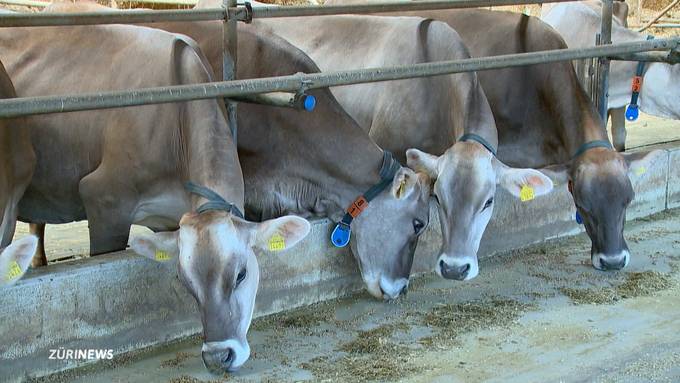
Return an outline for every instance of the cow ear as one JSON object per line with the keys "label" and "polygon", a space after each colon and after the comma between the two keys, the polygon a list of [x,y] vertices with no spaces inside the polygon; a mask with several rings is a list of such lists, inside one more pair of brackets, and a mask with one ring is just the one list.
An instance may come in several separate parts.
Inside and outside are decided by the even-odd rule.
{"label": "cow ear", "polygon": [[543,195],[549,193],[553,188],[553,183],[549,177],[534,169],[512,168],[494,159],[494,167],[496,171],[497,183],[502,187],[510,192],[514,196],[524,201],[530,200],[537,196]]}
{"label": "cow ear", "polygon": [[413,193],[418,190],[419,177],[414,171],[403,166],[395,175],[392,181],[392,184],[390,188],[390,192],[393,197],[399,200],[408,198]]}
{"label": "cow ear", "polygon": [[5,286],[13,284],[19,280],[25,273],[29,266],[38,246],[38,237],[30,235],[15,241],[1,251],[0,256],[0,286]]}
{"label": "cow ear", "polygon": [[429,176],[432,180],[436,180],[438,176],[438,171],[439,157],[424,152],[417,149],[408,149],[406,152],[407,166],[417,172],[422,172]]}
{"label": "cow ear", "polygon": [[149,259],[159,262],[167,262],[177,259],[179,252],[178,243],[177,239],[178,239],[179,230],[172,232],[161,232],[136,236],[131,238],[130,242],[130,246],[133,251],[138,254]]}
{"label": "cow ear", "polygon": [[252,237],[252,246],[269,251],[280,251],[288,249],[296,245],[309,234],[311,227],[310,223],[306,219],[293,215],[286,216],[269,220],[255,225]]}
{"label": "cow ear", "polygon": [[646,173],[648,168],[656,161],[659,160],[659,155],[665,155],[664,151],[659,149],[648,152],[625,153],[621,153],[628,167],[628,174],[630,178],[640,177]]}

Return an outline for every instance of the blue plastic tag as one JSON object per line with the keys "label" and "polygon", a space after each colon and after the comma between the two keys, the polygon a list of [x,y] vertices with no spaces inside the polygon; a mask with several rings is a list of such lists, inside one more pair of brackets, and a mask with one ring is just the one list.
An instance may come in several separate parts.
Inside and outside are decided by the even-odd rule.
{"label": "blue plastic tag", "polygon": [[309,112],[313,111],[316,105],[316,100],[314,96],[312,95],[306,95],[304,96],[303,105],[304,109]]}
{"label": "blue plastic tag", "polygon": [[351,230],[350,226],[341,222],[336,225],[331,235],[331,241],[333,245],[340,248],[346,246],[349,242],[351,234]]}
{"label": "blue plastic tag", "polygon": [[581,216],[577,210],[575,216],[576,223],[580,225],[583,224],[583,221]]}
{"label": "blue plastic tag", "polygon": [[639,114],[639,110],[638,105],[630,104],[626,109],[625,116],[628,121],[634,121],[638,119]]}

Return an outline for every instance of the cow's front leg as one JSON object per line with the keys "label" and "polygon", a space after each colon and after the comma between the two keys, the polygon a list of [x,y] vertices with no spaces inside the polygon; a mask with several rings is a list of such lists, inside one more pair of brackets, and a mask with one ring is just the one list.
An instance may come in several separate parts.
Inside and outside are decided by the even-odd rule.
{"label": "cow's front leg", "polygon": [[84,204],[88,221],[90,244],[90,254],[95,255],[123,250],[126,248],[132,223],[132,214],[136,205],[137,198],[131,186],[124,183],[121,174],[113,174],[100,167],[94,172],[82,179],[79,186],[79,191]]}
{"label": "cow's front leg", "polygon": [[625,107],[621,107],[623,108],[610,109],[609,113],[611,120],[611,126],[613,146],[617,151],[621,152],[625,151],[625,143],[627,134],[625,125],[626,121],[625,116]]}
{"label": "cow's front leg", "polygon": [[47,265],[46,252],[45,254],[44,243],[45,229],[46,223],[29,223],[29,229],[30,233],[38,237],[38,246],[34,255],[32,259],[32,267],[35,268]]}

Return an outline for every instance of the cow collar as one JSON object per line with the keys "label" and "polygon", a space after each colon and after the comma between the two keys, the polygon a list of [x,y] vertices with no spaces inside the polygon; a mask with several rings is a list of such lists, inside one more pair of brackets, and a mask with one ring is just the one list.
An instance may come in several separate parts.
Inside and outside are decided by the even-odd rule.
{"label": "cow collar", "polygon": [[612,146],[610,142],[606,140],[594,140],[583,143],[577,150],[571,159],[572,161],[579,157],[585,152],[590,149],[600,147],[610,149],[612,149]]}
{"label": "cow collar", "polygon": [[472,133],[466,133],[460,137],[458,141],[460,142],[467,141],[473,141],[477,142],[486,148],[489,152],[493,154],[494,157],[498,156],[497,155],[496,149],[485,139],[479,135]]}
{"label": "cow collar", "polygon": [[[639,61],[637,67],[636,74],[633,78],[632,83],[632,91],[631,102],[627,107],[625,112],[625,116],[628,121],[634,121],[638,119],[639,113],[638,99],[641,91],[642,84],[645,65],[645,61]],[[651,36],[647,36],[647,40],[651,40],[655,37],[650,35]]]}
{"label": "cow collar", "polygon": [[233,204],[228,202],[218,194],[212,190],[204,186],[198,185],[190,181],[185,183],[185,189],[189,192],[201,196],[209,201],[199,206],[195,211],[199,214],[211,210],[219,210],[226,211],[244,220],[244,214]]}
{"label": "cow collar", "polygon": [[351,234],[351,224],[354,218],[360,215],[368,206],[369,202],[387,188],[392,182],[396,174],[401,167],[400,163],[395,159],[389,151],[383,151],[383,161],[379,175],[380,181],[354,200],[347,209],[341,221],[338,222],[331,235],[331,241],[335,247],[345,247],[349,242]]}

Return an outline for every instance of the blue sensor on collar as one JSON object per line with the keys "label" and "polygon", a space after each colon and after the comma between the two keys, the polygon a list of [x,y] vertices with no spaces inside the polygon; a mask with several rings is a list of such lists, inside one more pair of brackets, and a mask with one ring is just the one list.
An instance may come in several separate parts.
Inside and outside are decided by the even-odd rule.
{"label": "blue sensor on collar", "polygon": [[304,109],[309,112],[313,111],[316,105],[316,100],[314,96],[310,95],[306,95],[304,96],[303,105]]}
{"label": "blue sensor on collar", "polygon": [[576,223],[580,225],[583,224],[583,221],[581,216],[577,210],[575,216]]}
{"label": "blue sensor on collar", "polygon": [[638,119],[639,113],[639,109],[638,105],[630,104],[626,109],[625,116],[627,121],[634,121]]}
{"label": "blue sensor on collar", "polygon": [[331,235],[331,241],[335,247],[341,248],[346,246],[349,242],[351,234],[351,230],[350,226],[342,222],[341,222],[336,225]]}

